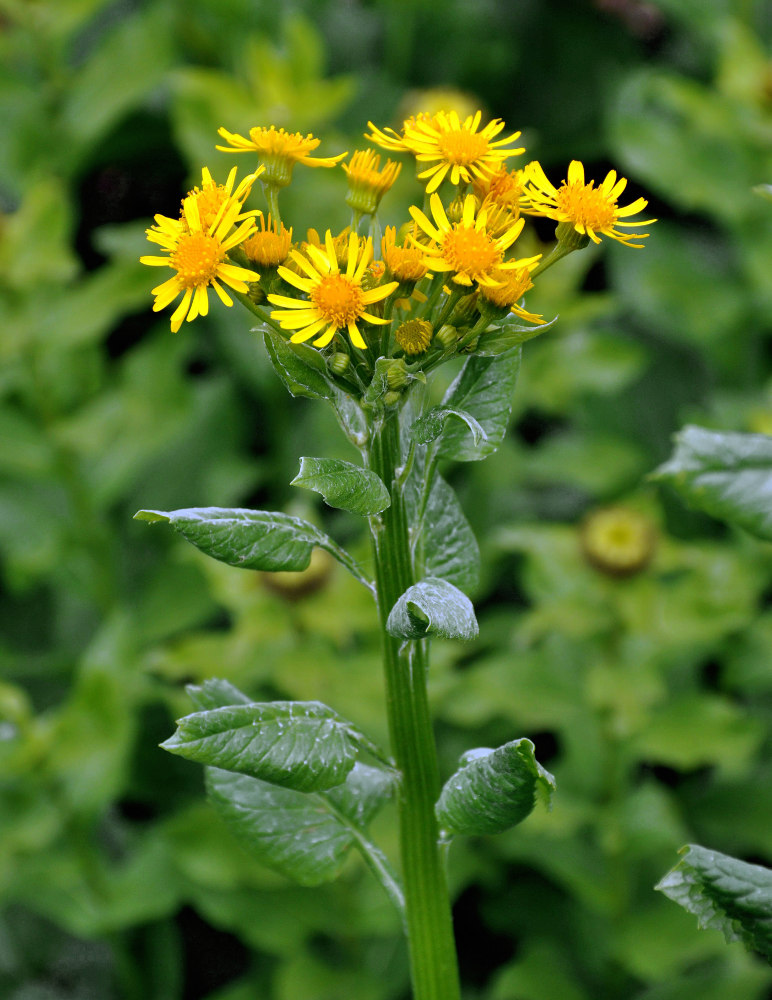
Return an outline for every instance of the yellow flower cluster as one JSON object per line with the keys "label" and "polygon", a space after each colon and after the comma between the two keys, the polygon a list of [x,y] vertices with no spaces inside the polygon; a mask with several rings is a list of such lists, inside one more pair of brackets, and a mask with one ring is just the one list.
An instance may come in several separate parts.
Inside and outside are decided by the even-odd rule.
{"label": "yellow flower cluster", "polygon": [[[334,343],[334,351],[358,351],[370,369],[378,355],[404,356],[414,365],[432,367],[434,356],[446,358],[449,344],[472,350],[480,334],[511,312],[537,326],[543,317],[524,309],[523,298],[540,272],[572,250],[605,237],[636,248],[647,234],[627,230],[648,224],[629,220],[647,205],[642,197],[622,207],[618,202],[627,182],[611,170],[600,184],[586,180],[583,164],[572,161],[565,180],[556,188],[536,161],[512,169],[506,161],[525,153],[499,118],[483,124],[481,111],[461,117],[454,111],[438,111],[408,117],[399,131],[370,124],[366,137],[388,152],[412,156],[425,191],[424,207],[410,206],[410,220],[399,229],[387,227],[381,239],[377,219],[381,200],[399,178],[402,164],[388,159],[382,168],[379,154],[370,149],[330,156],[314,156],[320,139],[271,127],[251,127],[247,137],[221,129],[222,151],[255,154],[259,166],[235,188],[235,167],[221,186],[204,167],[201,185],[188,192],[177,221],[159,215],[146,234],[168,254],[140,258],[146,264],[171,267],[175,275],[154,289],[156,311],[183,295],[171,318],[172,329],[208,311],[207,291],[210,285],[227,306],[233,302],[222,286],[227,285],[266,322],[287,333],[292,342],[312,341],[319,349]],[[347,176],[351,226],[339,234],[309,229],[307,239],[296,244],[281,219],[277,198],[298,165],[342,169]],[[527,215],[554,219],[558,242],[549,255],[516,252]],[[259,176],[270,210],[267,220],[258,210],[244,211],[244,204]],[[381,330],[373,341],[372,328]]]}

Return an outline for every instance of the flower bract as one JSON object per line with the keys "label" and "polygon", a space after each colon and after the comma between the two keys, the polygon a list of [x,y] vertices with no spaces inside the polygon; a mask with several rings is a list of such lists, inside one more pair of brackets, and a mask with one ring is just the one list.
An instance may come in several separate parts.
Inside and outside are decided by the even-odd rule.
{"label": "flower bract", "polygon": [[305,295],[303,299],[270,293],[268,300],[274,305],[281,307],[271,313],[271,318],[279,322],[282,328],[295,331],[290,338],[293,342],[303,342],[315,336],[314,346],[322,347],[328,345],[338,330],[346,329],[352,344],[363,350],[367,346],[358,325],[362,321],[372,324],[385,324],[391,321],[368,312],[368,307],[383,300],[399,286],[396,281],[365,289],[363,281],[372,257],[372,243],[369,239],[362,245],[354,232],[349,235],[348,252],[345,271],[340,268],[332,235],[328,229],[323,248],[307,242],[303,252],[293,251],[289,255],[301,273],[296,273],[283,265],[277,270],[282,279]]}

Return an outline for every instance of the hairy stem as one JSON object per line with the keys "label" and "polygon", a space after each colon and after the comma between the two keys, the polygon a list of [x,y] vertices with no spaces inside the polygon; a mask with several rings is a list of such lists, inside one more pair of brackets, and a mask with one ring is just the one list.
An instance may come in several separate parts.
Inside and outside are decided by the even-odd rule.
{"label": "hairy stem", "polygon": [[438,831],[434,808],[440,787],[435,744],[427,694],[428,643],[424,642],[404,642],[386,633],[386,620],[395,602],[414,581],[404,498],[397,470],[401,462],[398,417],[390,413],[373,431],[368,465],[390,488],[392,505],[371,521],[375,552],[377,594],[382,633],[388,717],[393,754],[401,777],[399,796],[401,859],[406,908],[406,919],[414,1000],[460,1000],[460,990],[448,890],[438,842]]}

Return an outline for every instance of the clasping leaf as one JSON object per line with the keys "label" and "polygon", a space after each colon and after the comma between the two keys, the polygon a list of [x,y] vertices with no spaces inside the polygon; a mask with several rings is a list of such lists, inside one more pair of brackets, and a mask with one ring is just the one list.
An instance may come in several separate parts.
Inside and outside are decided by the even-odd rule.
{"label": "clasping leaf", "polygon": [[462,757],[461,766],[444,786],[436,806],[436,811],[440,827],[448,834],[493,834],[502,832],[518,824],[528,816],[534,807],[538,794],[548,805],[555,787],[554,777],[539,764],[534,755],[534,744],[529,740],[524,738],[506,743],[497,749],[480,748],[468,752]]}
{"label": "clasping leaf", "polygon": [[478,627],[473,607],[468,597],[461,591],[446,580],[434,577],[428,577],[406,590],[393,607],[387,620],[386,629],[392,636],[408,639],[420,639],[434,636],[471,640],[478,635]]}
{"label": "clasping leaf", "polygon": [[389,492],[380,478],[370,470],[346,461],[333,459],[302,457],[300,461],[300,471],[290,484],[313,490],[321,494],[330,506],[365,516],[377,514],[387,508],[391,502]]}

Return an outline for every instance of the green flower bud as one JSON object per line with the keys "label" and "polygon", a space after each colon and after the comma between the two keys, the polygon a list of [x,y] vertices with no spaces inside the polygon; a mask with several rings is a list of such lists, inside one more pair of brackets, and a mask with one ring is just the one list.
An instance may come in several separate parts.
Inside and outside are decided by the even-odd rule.
{"label": "green flower bud", "polygon": [[349,355],[341,352],[335,352],[328,360],[328,367],[333,374],[340,375],[344,374],[350,365],[350,360]]}
{"label": "green flower bud", "polygon": [[388,391],[383,397],[383,403],[388,406],[392,406],[399,402],[401,398],[401,393],[397,391]]}
{"label": "green flower bud", "polygon": [[398,390],[403,388],[407,382],[407,373],[405,363],[403,359],[396,359],[388,369],[386,373],[386,378],[387,384],[390,390]]}
{"label": "green flower bud", "polygon": [[458,340],[459,336],[456,328],[448,324],[444,324],[434,335],[434,339],[444,350],[448,350],[452,348]]}

